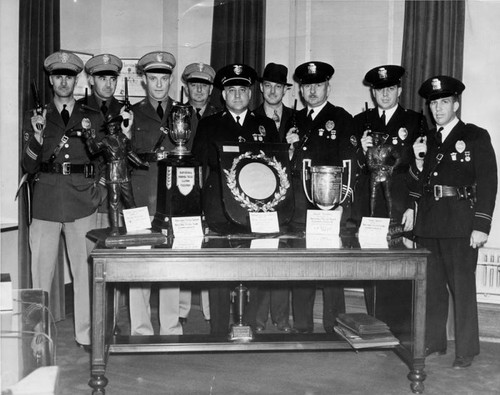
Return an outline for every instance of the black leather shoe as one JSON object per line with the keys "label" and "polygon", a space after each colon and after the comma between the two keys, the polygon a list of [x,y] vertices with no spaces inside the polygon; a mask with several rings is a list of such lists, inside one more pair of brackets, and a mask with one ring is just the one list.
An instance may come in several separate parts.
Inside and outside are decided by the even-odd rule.
{"label": "black leather shoe", "polygon": [[456,356],[452,366],[455,369],[462,369],[471,366],[474,357],[468,357]]}
{"label": "black leather shoe", "polygon": [[87,345],[81,344],[78,342],[76,342],[76,345],[80,348],[84,350],[85,352],[90,353],[91,351],[91,345]]}
{"label": "black leather shoe", "polygon": [[265,329],[265,327],[261,325],[257,325],[254,327],[254,331],[257,333],[262,333]]}
{"label": "black leather shoe", "polygon": [[274,323],[274,324],[278,330],[284,332],[289,333],[293,330],[288,322],[284,322],[282,323]]}
{"label": "black leather shoe", "polygon": [[182,326],[184,326],[187,322],[187,318],[185,317],[179,317],[179,321]]}
{"label": "black leather shoe", "polygon": [[293,328],[291,331],[291,333],[298,334],[312,334],[313,332],[312,330],[296,328]]}
{"label": "black leather shoe", "polygon": [[426,357],[435,356],[441,356],[446,355],[447,352],[446,349],[440,350],[433,350],[428,348],[427,347],[425,351],[425,355]]}

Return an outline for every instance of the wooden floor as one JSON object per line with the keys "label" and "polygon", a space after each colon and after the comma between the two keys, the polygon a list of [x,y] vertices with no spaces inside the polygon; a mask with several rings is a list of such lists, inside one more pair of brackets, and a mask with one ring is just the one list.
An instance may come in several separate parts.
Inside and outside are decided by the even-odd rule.
{"label": "wooden floor", "polygon": [[[285,394],[289,395],[374,394],[411,394],[407,374],[409,369],[391,350],[357,351],[309,352],[196,353],[190,354],[150,354],[110,355],[107,372],[108,383],[105,393],[109,395],[204,394],[210,395],[235,394]],[[432,395],[452,394],[457,395],[500,394],[500,343],[482,342],[480,355],[469,369],[458,371],[450,368],[454,357],[454,347],[451,341],[446,356],[427,358],[426,366],[425,394]],[[56,324],[57,332],[56,362],[60,367],[59,394],[91,394],[87,383],[89,378],[89,355],[76,347],[73,338],[73,325],[71,317]],[[185,333],[208,332],[208,327],[198,307],[194,305],[185,328]],[[127,308],[125,304],[120,311],[120,325],[124,331],[128,330],[128,317]],[[322,331],[319,324],[316,331]]]}

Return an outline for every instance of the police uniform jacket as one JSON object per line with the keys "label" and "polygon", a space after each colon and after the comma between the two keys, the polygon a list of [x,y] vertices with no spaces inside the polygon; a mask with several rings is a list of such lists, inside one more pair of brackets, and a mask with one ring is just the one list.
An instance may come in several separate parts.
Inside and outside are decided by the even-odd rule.
{"label": "police uniform jacket", "polygon": [[220,109],[210,103],[208,103],[199,121],[196,114],[196,111],[193,107],[191,118],[191,135],[189,141],[188,141],[186,146],[188,150],[191,150],[192,148],[198,126],[200,120],[216,113],[220,111]]}
{"label": "police uniform jacket", "polygon": [[[280,141],[284,142],[285,140],[288,125],[291,120],[293,114],[293,110],[290,108],[283,105],[283,109],[280,124],[280,126],[278,130]],[[267,116],[264,109],[264,105],[262,103],[255,111],[256,114],[264,116]]]}
{"label": "police uniform jacket", "polygon": [[[307,116],[307,107],[299,111],[296,118],[299,136],[300,140],[295,149],[292,159],[292,170],[295,199],[295,205],[294,222],[305,223],[306,210],[314,207],[307,201],[302,184],[302,168],[304,159],[311,159],[311,166],[318,166],[325,165],[343,167],[343,160],[351,160],[351,179],[349,195],[352,196],[353,183],[356,172],[356,149],[358,142],[353,133],[353,118],[346,110],[327,102],[311,123]],[[348,179],[346,170],[343,176],[343,184],[347,185]],[[287,130],[292,126],[290,121]],[[350,198],[346,198],[347,206]]]}
{"label": "police uniform jacket", "polygon": [[[410,172],[412,179],[412,195],[418,202],[417,217],[414,232],[417,236],[428,238],[468,238],[474,229],[489,234],[497,189],[497,165],[495,155],[488,132],[477,126],[458,121],[439,149],[435,139],[435,131],[427,141],[428,151],[425,157],[423,171],[419,172],[413,164]],[[472,196],[461,198],[457,196],[436,198],[433,191],[440,185],[458,187],[475,187],[474,202]]]}
{"label": "police uniform jacket", "polygon": [[[422,115],[399,105],[388,123],[384,126],[380,118],[377,108],[360,113],[354,117],[354,126],[357,140],[360,141],[365,130],[370,127],[372,131],[386,133],[388,137],[386,143],[394,146],[398,152],[401,159],[400,165],[394,170],[392,178],[392,186],[390,191],[393,202],[393,214],[399,222],[404,211],[408,207],[409,191],[407,184],[407,176],[410,163],[414,161],[413,144],[422,133],[427,136],[428,130],[426,121],[422,121]],[[370,193],[369,182],[370,176],[361,144],[357,148],[358,174],[355,195],[355,201],[354,205],[357,219],[370,215]],[[375,216],[384,217],[388,214],[382,189],[377,189]]]}
{"label": "police uniform jacket", "polygon": [[250,111],[247,112],[243,125],[239,125],[234,119],[232,115],[226,110],[205,118],[200,121],[193,145],[193,155],[201,162],[204,172],[207,177],[203,187],[202,205],[206,218],[209,223],[219,223],[223,224],[228,221],[224,212],[222,201],[220,178],[220,172],[216,142],[256,142],[279,143],[279,137],[274,121],[268,118],[260,116]]}
{"label": "police uniform jacket", "polygon": [[[96,113],[85,109],[80,103],[76,102],[67,125],[65,126],[62,118],[53,101],[46,106],[46,126],[43,133],[43,145],[39,144],[35,138],[30,119],[33,112],[27,113],[24,121],[25,141],[25,147],[22,158],[22,165],[25,171],[30,174],[36,174],[36,181],[33,193],[33,218],[49,221],[60,222],[70,222],[90,215],[97,209],[101,196],[94,177],[87,177],[83,172],[64,175],[59,172],[51,172],[41,171],[48,163],[56,148],[61,144],[61,149],[53,161],[54,165],[60,169],[63,162],[73,165],[91,164],[94,159],[90,155],[83,139],[70,130],[82,130],[82,118],[89,118],[92,126],[100,123]],[[65,134],[69,138],[65,143],[60,144]]]}
{"label": "police uniform jacket", "polygon": [[[132,144],[133,150],[142,158],[144,154],[149,154],[153,153],[154,148],[158,141],[163,138],[159,151],[163,151],[170,152],[175,146],[169,136],[162,137],[163,133],[159,127],[167,127],[167,123],[170,112],[173,105],[173,100],[169,97],[167,101],[167,106],[162,120],[160,120],[155,108],[151,104],[148,98],[146,98],[132,106],[131,110],[134,114],[134,122],[132,128]],[[147,206],[151,216],[155,214],[156,210],[157,188],[158,168],[157,164],[153,160],[148,169],[138,168],[132,171],[131,179],[135,201],[138,207]]]}

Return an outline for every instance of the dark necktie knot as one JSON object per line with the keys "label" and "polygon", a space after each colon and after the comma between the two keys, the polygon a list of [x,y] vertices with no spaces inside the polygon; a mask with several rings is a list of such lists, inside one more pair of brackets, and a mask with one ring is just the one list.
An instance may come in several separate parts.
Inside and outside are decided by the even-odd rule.
{"label": "dark necktie knot", "polygon": [[314,113],[314,109],[310,109],[308,114],[307,117],[308,119],[312,121],[312,114]]}
{"label": "dark necktie knot", "polygon": [[437,130],[436,135],[436,139],[438,146],[441,146],[442,142],[442,132],[444,128],[442,127],[441,127]]}
{"label": "dark necktie knot", "polygon": [[162,118],[163,120],[164,112],[164,111],[162,107],[162,103],[160,100],[158,103],[158,106],[156,110],[157,113],[161,120]]}
{"label": "dark necktie knot", "polygon": [[106,114],[108,110],[108,108],[106,104],[106,101],[103,101],[101,107],[101,111],[103,115],[107,115]]}
{"label": "dark necktie knot", "polygon": [[67,123],[68,124],[70,116],[69,112],[66,108],[67,106],[65,103],[61,112],[61,116],[66,127]]}
{"label": "dark necktie knot", "polygon": [[236,116],[236,122],[240,125],[241,125],[240,120],[240,116]]}
{"label": "dark necktie knot", "polygon": [[386,124],[386,116],[385,111],[384,109],[380,118],[383,125],[385,126]]}
{"label": "dark necktie knot", "polygon": [[201,108],[196,108],[196,116],[199,121],[201,118]]}

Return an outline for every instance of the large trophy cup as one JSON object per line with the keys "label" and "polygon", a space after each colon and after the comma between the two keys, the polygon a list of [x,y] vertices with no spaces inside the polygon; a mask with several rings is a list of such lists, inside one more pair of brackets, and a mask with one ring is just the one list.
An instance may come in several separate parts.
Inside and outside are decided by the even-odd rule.
{"label": "large trophy cup", "polygon": [[200,163],[194,159],[191,153],[186,146],[191,134],[191,106],[179,103],[175,103],[171,110],[168,122],[168,128],[163,130],[177,146],[163,159],[158,161],[158,174],[157,207],[152,227],[167,235],[173,235],[172,222],[173,217],[201,216],[201,204],[202,170]]}
{"label": "large trophy cup", "polygon": [[[327,210],[336,209],[340,204],[344,202],[348,195],[350,188],[351,168],[351,164],[350,160],[343,160],[343,167],[337,166],[311,166],[311,159],[303,159],[303,188],[306,196],[309,201],[322,210]],[[348,183],[346,189],[342,183],[342,175],[346,166],[348,169]],[[307,182],[310,178],[310,187],[307,186]],[[345,188],[345,194],[342,198],[342,193]]]}

